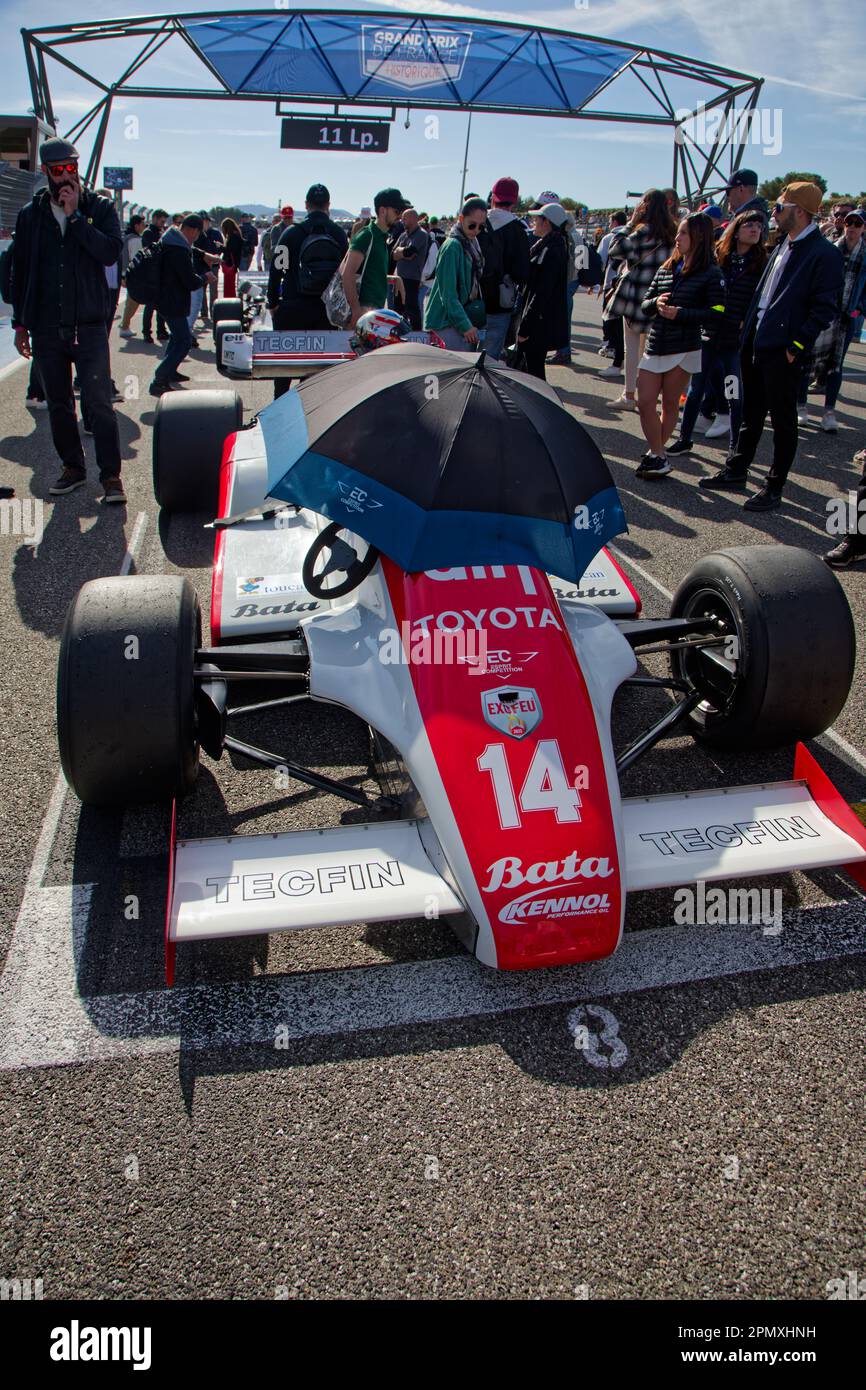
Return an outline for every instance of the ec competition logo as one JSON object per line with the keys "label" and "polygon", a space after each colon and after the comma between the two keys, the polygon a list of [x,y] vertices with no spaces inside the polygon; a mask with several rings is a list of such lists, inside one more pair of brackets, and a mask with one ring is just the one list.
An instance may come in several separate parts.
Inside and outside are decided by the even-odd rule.
{"label": "ec competition logo", "polygon": [[425,27],[393,25],[362,25],[361,46],[362,75],[402,89],[414,89],[459,80],[462,75],[472,36],[470,32],[451,29],[434,28],[428,23]]}

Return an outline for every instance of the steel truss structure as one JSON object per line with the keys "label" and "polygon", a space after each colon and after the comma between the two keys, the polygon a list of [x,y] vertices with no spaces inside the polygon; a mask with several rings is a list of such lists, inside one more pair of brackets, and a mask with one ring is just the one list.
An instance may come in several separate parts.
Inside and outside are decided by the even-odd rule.
{"label": "steel truss structure", "polygon": [[[76,23],[22,30],[34,114],[57,130],[46,61],[50,59],[98,89],[93,106],[64,134],[74,142],[95,129],[84,179],[95,185],[115,99],[247,100],[280,103],[327,105],[337,114],[344,108],[389,107],[393,120],[398,107],[548,116],[670,127],[674,138],[672,183],[690,204],[725,185],[740,165],[764,80],[741,72],[657,49],[565,31],[486,20],[440,20],[437,16],[398,12],[278,9],[201,12]],[[142,85],[141,72],[169,43],[186,45],[211,81],[199,88]],[[76,46],[132,39],[139,50],[113,82],[103,81],[69,56]],[[603,92],[606,100],[630,73],[650,98],[649,111],[600,109],[594,104]],[[703,94],[688,114],[674,106],[668,86],[675,78],[698,84]],[[440,56],[446,42],[464,46],[464,59],[474,39],[473,63],[451,64]],[[431,79],[414,84],[403,54],[419,52]],[[377,25],[373,55],[359,64],[355,49]]]}

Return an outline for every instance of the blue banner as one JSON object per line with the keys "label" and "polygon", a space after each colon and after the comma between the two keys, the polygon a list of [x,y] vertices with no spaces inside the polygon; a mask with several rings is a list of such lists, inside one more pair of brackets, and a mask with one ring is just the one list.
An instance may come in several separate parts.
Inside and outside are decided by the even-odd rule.
{"label": "blue banner", "polygon": [[556,115],[577,111],[633,59],[634,49],[536,27],[463,20],[440,21],[433,16],[366,13],[276,12],[272,15],[235,14],[200,20],[184,19],[184,28],[201,53],[235,93],[318,98],[329,101],[388,102],[463,108],[473,106]]}

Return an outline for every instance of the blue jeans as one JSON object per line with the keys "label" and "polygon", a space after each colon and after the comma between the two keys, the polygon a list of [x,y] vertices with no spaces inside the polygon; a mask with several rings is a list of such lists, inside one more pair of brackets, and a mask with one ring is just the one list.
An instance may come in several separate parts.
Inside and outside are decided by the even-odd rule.
{"label": "blue jeans", "polygon": [[[707,385],[711,383],[717,400],[728,402],[730,409],[730,436],[732,448],[736,440],[742,417],[742,383],[739,348],[721,349],[710,343],[704,343],[702,349],[702,364],[701,371],[691,376],[687,397],[683,410],[680,435],[683,440],[691,441],[695,423]],[[728,398],[725,391],[725,378],[735,377],[734,395]]]}
{"label": "blue jeans", "polygon": [[189,352],[192,336],[187,316],[170,317],[166,320],[169,336],[164,355],[154,375],[154,385],[168,385],[172,380],[180,364]]}
{"label": "blue jeans", "polygon": [[501,360],[506,343],[506,339],[513,311],[509,310],[498,314],[488,314],[486,325],[485,355],[493,360]]}

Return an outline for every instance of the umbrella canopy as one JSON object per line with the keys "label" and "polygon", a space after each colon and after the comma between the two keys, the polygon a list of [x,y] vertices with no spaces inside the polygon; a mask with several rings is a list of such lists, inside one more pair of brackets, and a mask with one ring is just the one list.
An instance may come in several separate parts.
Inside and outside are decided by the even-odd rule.
{"label": "umbrella canopy", "polygon": [[258,414],[267,454],[269,496],[307,507],[347,526],[410,572],[470,564],[528,564],[577,582],[605,541],[626,530],[624,513],[610,474],[598,447],[543,381],[484,360],[484,353],[459,353],[411,343],[386,347],[308,379]]}

